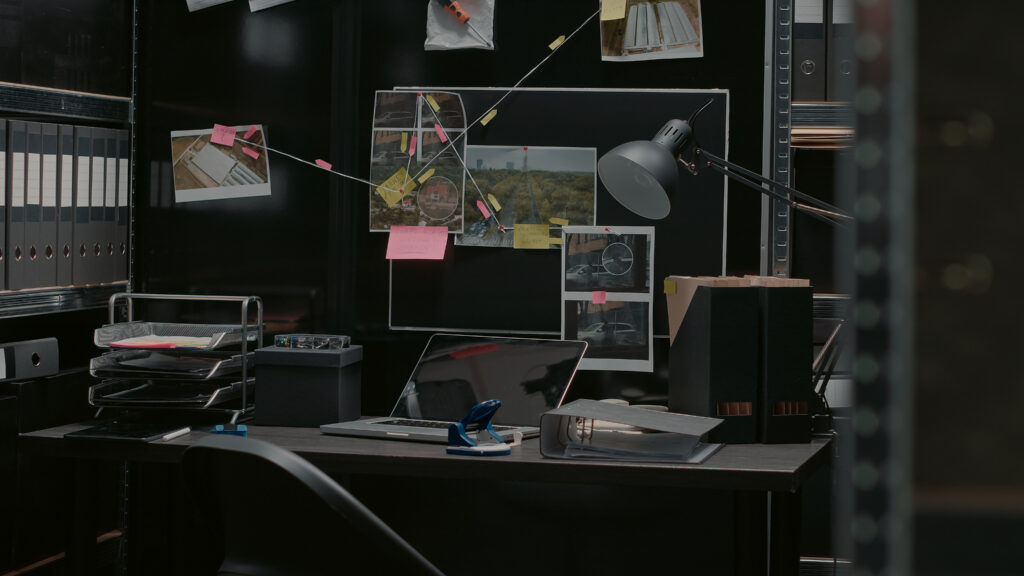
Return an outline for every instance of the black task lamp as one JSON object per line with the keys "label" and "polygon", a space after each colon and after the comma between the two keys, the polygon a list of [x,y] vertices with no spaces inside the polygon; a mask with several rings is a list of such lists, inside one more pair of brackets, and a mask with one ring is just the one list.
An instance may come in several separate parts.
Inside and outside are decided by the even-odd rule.
{"label": "black task lamp", "polygon": [[633,141],[620,145],[603,155],[598,162],[598,171],[601,181],[616,200],[626,208],[640,216],[651,219],[663,219],[670,212],[670,194],[676,189],[678,178],[678,164],[684,166],[693,176],[708,166],[732,179],[758,190],[796,209],[834,225],[852,221],[853,217],[827,203],[802,193],[713,155],[700,147],[694,134],[693,125],[696,119],[713,101],[709,100],[686,121],[670,119],[651,140]]}

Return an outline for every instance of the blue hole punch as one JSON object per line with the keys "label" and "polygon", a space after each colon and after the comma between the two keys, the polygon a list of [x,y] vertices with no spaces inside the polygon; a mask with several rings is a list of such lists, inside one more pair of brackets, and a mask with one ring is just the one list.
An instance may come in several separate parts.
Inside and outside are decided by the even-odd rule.
{"label": "blue hole punch", "polygon": [[219,424],[209,431],[212,434],[234,435],[239,436],[247,436],[247,426],[243,424],[235,426],[233,425],[223,425]]}
{"label": "blue hole punch", "polygon": [[[490,399],[476,405],[458,422],[449,424],[447,453],[452,454],[487,456],[506,455],[511,453],[511,448],[505,444],[504,439],[495,432],[492,422],[493,416],[501,406],[501,399]],[[470,433],[475,433],[477,439],[470,438]]]}

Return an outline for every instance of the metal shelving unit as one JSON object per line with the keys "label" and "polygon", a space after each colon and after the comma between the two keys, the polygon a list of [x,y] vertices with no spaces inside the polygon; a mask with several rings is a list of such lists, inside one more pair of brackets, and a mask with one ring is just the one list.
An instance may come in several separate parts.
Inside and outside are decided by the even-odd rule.
{"label": "metal shelving unit", "polygon": [[132,12],[132,69],[131,98],[0,82],[0,113],[41,117],[56,121],[70,120],[104,124],[116,124],[128,127],[131,148],[129,200],[129,280],[97,285],[52,287],[11,291],[0,290],[0,319],[105,307],[111,295],[120,292],[131,291],[134,266],[134,207],[135,149],[134,128],[135,118],[133,100],[136,89],[136,60],[138,28],[138,3],[134,1]]}

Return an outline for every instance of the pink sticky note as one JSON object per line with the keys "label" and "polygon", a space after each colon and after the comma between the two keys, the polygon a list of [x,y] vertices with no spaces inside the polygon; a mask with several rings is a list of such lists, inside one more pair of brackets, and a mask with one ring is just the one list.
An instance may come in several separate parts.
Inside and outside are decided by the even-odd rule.
{"label": "pink sticky note", "polygon": [[490,213],[485,205],[482,200],[477,200],[476,205],[483,215],[485,219],[491,217]]}
{"label": "pink sticky note", "polygon": [[409,156],[412,157],[415,153],[416,146],[417,140],[417,136],[413,135],[410,140],[408,151]]}
{"label": "pink sticky note", "polygon": [[315,162],[318,166],[327,170],[331,170],[332,166],[331,164],[321,159],[316,159]]}
{"label": "pink sticky note", "polygon": [[248,140],[254,135],[257,130],[258,129],[256,125],[252,125],[247,131],[244,136],[244,139]]}
{"label": "pink sticky note", "polygon": [[214,124],[213,132],[211,136],[211,142],[226,146],[231,146],[233,145],[236,133],[234,128],[217,124]]}
{"label": "pink sticky note", "polygon": [[440,226],[391,226],[386,256],[387,259],[406,259],[439,260],[443,259],[447,242],[448,228]]}
{"label": "pink sticky note", "polygon": [[242,149],[243,153],[253,158],[254,159],[258,159],[259,157],[259,153],[252,149],[248,147],[243,146]]}
{"label": "pink sticky note", "polygon": [[607,299],[607,291],[592,291],[592,303],[597,304],[602,304],[606,303]]}
{"label": "pink sticky note", "polygon": [[443,143],[447,142],[447,138],[442,128],[439,124],[435,123],[434,128],[441,142]]}

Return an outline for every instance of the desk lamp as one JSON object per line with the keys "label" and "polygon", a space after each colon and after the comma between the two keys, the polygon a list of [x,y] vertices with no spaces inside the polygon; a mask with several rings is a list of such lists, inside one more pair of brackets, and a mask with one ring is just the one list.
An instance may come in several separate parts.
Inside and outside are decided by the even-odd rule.
{"label": "desk lamp", "polygon": [[676,189],[678,179],[678,162],[691,174],[696,175],[704,168],[710,168],[810,215],[833,225],[840,225],[854,218],[834,206],[762,176],[716,156],[701,148],[696,138],[693,126],[696,119],[713,101],[709,100],[686,121],[674,119],[668,121],[651,140],[639,140],[621,144],[602,156],[598,163],[598,172],[601,180],[614,198],[626,208],[638,215],[651,219],[663,219],[670,212],[670,193]]}

